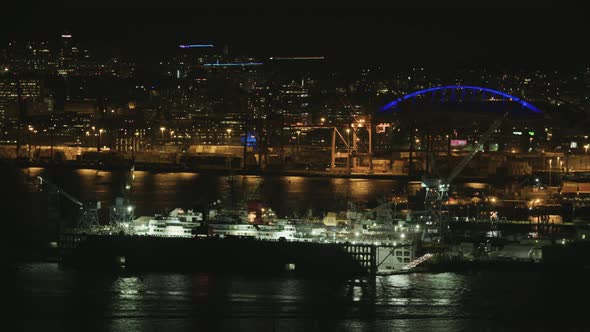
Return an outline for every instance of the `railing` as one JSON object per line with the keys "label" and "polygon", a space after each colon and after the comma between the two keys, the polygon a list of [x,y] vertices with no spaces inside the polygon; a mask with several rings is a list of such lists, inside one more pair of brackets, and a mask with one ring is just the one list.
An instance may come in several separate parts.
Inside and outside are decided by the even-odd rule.
{"label": "railing", "polygon": [[433,254],[426,254],[418,258],[401,268],[401,269],[405,271],[409,270],[430,259],[433,257]]}

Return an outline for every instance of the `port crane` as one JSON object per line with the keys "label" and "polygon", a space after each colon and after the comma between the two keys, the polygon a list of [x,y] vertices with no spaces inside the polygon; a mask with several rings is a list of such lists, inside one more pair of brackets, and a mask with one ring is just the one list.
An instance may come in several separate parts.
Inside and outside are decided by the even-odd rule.
{"label": "port crane", "polygon": [[448,192],[451,184],[455,179],[464,169],[477,153],[483,150],[484,143],[487,143],[493,134],[500,126],[509,113],[505,113],[502,117],[495,120],[488,129],[475,144],[473,149],[451,172],[445,179],[439,176],[424,176],[422,179],[422,187],[424,187],[426,192],[425,197],[425,208],[427,212],[427,216],[434,225],[439,224],[439,235],[442,241],[448,227],[447,223],[448,211],[446,211],[446,203],[449,197]]}
{"label": "port crane", "polygon": [[135,177],[134,172],[134,165],[132,164],[130,168],[126,173],[125,179],[125,183],[121,185],[120,195],[115,198],[115,204],[109,207],[109,222],[111,226],[119,226],[130,223],[134,220],[134,208],[129,202],[129,192],[131,189],[132,183]]}
{"label": "port crane", "polygon": [[[392,205],[397,205],[398,203],[396,199],[392,199],[382,204],[381,204],[374,208],[370,209],[364,211],[363,214],[365,218],[370,218],[374,212],[377,213],[381,211],[383,211],[385,215],[389,218],[393,218],[397,217],[393,214],[391,214],[391,210],[387,209]],[[375,215],[376,219],[379,217]]]}
{"label": "port crane", "polygon": [[[500,118],[495,120],[488,129],[481,137],[474,146],[474,148],[451,172],[446,178],[440,176],[435,166],[434,154],[430,154],[433,175],[423,176],[421,185],[426,189],[425,202],[426,217],[435,224],[439,224],[442,232],[445,225],[444,221],[446,213],[443,209],[446,207],[446,202],[449,198],[448,193],[451,184],[455,179],[475,156],[478,153],[483,150],[483,146],[487,143],[493,134],[500,126],[508,114],[507,112]],[[366,216],[376,211],[390,206],[396,202],[392,200],[364,212]]]}
{"label": "port crane", "polygon": [[100,201],[82,202],[45,178],[36,175],[35,181],[40,191],[47,187],[49,192],[61,195],[79,207],[80,213],[78,220],[77,227],[81,229],[86,229],[99,226],[98,211],[100,208]]}

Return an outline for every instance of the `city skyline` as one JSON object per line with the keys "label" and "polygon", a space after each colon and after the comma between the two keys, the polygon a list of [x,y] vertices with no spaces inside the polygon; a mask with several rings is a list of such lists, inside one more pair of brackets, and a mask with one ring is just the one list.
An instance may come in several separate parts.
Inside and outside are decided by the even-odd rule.
{"label": "city skyline", "polygon": [[194,2],[190,5],[126,3],[115,6],[87,2],[3,5],[0,28],[0,205],[5,226],[9,292],[7,299],[18,331],[146,330],[262,331],[328,331],[587,330],[590,260],[590,54],[586,44],[590,24],[585,10],[557,5],[556,1],[392,1],[388,5],[279,2],[272,4]]}
{"label": "city skyline", "polygon": [[[373,157],[380,158],[385,172],[413,172],[415,151],[432,152],[434,140],[450,154],[452,148],[462,154],[476,146],[485,122],[503,112],[512,114],[510,124],[497,128],[489,152],[539,154],[578,151],[589,144],[585,130],[589,103],[590,69],[580,43],[571,42],[581,36],[587,23],[573,19],[565,24],[545,20],[549,7],[495,6],[440,7],[410,6],[396,8],[316,8],[281,10],[269,7],[201,8],[197,11],[164,8],[157,12],[148,9],[75,7],[57,8],[19,20],[2,22],[6,29],[4,46],[0,46],[0,140],[15,157],[43,163],[42,151],[49,150],[53,161],[53,147],[80,147],[74,158],[83,159],[103,150],[115,152],[134,162],[138,151],[150,155],[172,152],[188,157],[212,146],[224,146],[218,151],[241,159],[241,167],[292,167],[326,169],[326,159],[301,154],[301,150],[331,149],[330,172],[336,171],[336,148],[348,145],[346,171],[365,166],[372,173]],[[417,167],[427,171],[429,163],[423,154]],[[345,134],[337,144],[334,136],[339,127]],[[535,110],[529,119],[517,108]],[[394,166],[396,158],[410,166]],[[22,148],[23,141],[28,143],[27,156]],[[365,159],[357,157],[364,145]],[[551,40],[559,35],[559,48]],[[326,127],[335,130],[331,139]],[[351,131],[356,126],[368,132]],[[409,155],[393,156],[400,151]]]}
{"label": "city skyline", "polygon": [[[188,10],[169,8],[156,11],[149,8],[133,11],[127,7],[119,10],[75,7],[49,11],[49,15],[33,14],[26,19],[13,21],[9,18],[0,24],[5,32],[0,38],[0,42],[5,45],[12,40],[50,40],[67,31],[88,47],[93,46],[107,54],[132,57],[140,63],[150,63],[162,57],[180,53],[179,44],[214,44],[219,51],[227,45],[233,53],[257,57],[284,56],[324,56],[332,63],[343,65],[376,64],[392,66],[428,65],[445,66],[545,66],[564,67],[587,64],[588,53],[581,42],[589,25],[576,14],[568,13],[568,21],[555,20],[552,11],[542,5],[530,8],[497,6],[485,9],[452,7],[439,9],[412,7],[382,11],[370,8],[354,11],[349,8],[314,11],[312,15],[300,9],[290,12],[252,7],[239,12],[239,8]],[[40,31],[37,25],[41,25],[45,28]]]}

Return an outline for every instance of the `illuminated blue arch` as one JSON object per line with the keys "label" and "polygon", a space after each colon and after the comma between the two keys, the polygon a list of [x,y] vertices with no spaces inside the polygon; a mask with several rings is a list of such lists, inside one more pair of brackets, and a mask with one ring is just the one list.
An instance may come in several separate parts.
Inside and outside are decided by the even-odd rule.
{"label": "illuminated blue arch", "polygon": [[500,96],[513,102],[519,103],[522,106],[536,113],[542,113],[542,111],[533,105],[518,97],[500,91],[482,87],[472,86],[451,85],[449,86],[442,86],[419,90],[403,96],[387,104],[379,110],[384,111],[393,107],[396,107],[399,103],[417,96],[440,90],[447,90],[462,89],[478,91],[482,91],[490,93],[494,95]]}

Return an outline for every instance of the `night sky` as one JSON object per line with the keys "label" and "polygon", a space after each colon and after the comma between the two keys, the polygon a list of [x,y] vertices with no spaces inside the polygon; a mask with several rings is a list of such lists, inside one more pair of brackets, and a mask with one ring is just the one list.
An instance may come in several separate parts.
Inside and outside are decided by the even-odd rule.
{"label": "night sky", "polygon": [[439,2],[432,6],[378,7],[352,8],[348,7],[328,8],[310,7],[288,8],[249,7],[203,8],[151,8],[145,7],[101,8],[64,7],[59,9],[49,8],[32,13],[15,7],[15,14],[0,22],[0,42],[5,45],[8,41],[21,39],[54,40],[66,29],[84,46],[98,53],[134,56],[135,60],[148,62],[179,51],[178,43],[213,43],[221,49],[227,43],[233,54],[264,56],[322,55],[339,64],[424,64],[534,66],[561,66],[587,64],[589,57],[586,45],[586,36],[590,26],[582,16],[583,11],[557,9],[545,2],[536,2],[533,6],[522,4],[512,7],[507,0],[489,5],[467,4],[447,6]]}

